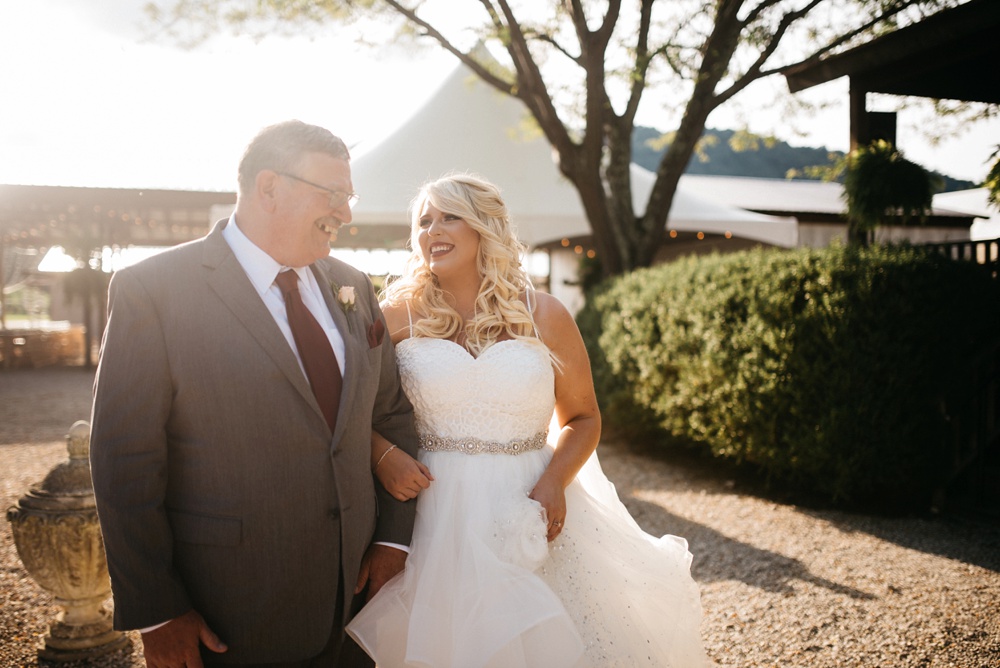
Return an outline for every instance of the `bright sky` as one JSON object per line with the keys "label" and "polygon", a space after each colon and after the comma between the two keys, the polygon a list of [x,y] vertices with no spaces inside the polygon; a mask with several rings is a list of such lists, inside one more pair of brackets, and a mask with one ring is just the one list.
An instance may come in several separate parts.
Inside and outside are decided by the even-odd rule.
{"label": "bright sky", "polygon": [[[223,36],[192,52],[164,43],[143,42],[141,0],[3,0],[0,11],[0,183],[211,190],[235,190],[235,165],[244,146],[260,127],[290,117],[326,126],[349,142],[370,141],[403,122],[432,93],[456,62],[438,49],[427,49],[417,57],[393,53],[382,56],[331,36],[319,41],[273,37],[260,42]],[[987,159],[1000,138],[1000,122],[982,126],[937,148],[931,147],[900,119],[898,143],[911,160],[955,177],[978,181],[987,173]],[[840,106],[810,120],[808,137],[781,137],[793,143],[842,150],[848,145],[847,109]],[[755,132],[782,131],[764,114],[748,120]],[[719,112],[709,118],[709,127],[734,128],[736,120]],[[846,96],[846,81],[830,84],[822,94],[828,99]]]}

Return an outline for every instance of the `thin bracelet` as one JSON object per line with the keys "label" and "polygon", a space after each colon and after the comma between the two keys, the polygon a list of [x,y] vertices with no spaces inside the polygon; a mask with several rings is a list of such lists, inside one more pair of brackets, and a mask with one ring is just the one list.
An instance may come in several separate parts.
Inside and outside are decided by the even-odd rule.
{"label": "thin bracelet", "polygon": [[391,445],[380,457],[377,462],[375,467],[371,470],[376,471],[379,466],[388,454],[392,451],[398,447],[395,445]]}

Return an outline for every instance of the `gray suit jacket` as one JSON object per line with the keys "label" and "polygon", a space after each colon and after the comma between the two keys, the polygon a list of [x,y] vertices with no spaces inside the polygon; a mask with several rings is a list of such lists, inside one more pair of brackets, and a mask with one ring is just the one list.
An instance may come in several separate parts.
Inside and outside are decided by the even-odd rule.
{"label": "gray suit jacket", "polygon": [[[330,634],[337,596],[349,603],[365,550],[372,540],[409,544],[416,505],[392,500],[370,473],[370,435],[373,428],[414,456],[417,444],[410,404],[401,390],[390,336],[371,346],[367,333],[381,313],[368,276],[338,261],[326,258],[312,267],[346,345],[344,385],[336,430],[332,435],[291,348],[221,234],[223,221],[206,238],[180,246],[116,273],[110,286],[110,314],[97,375],[92,421],[91,457],[94,485],[112,580],[117,628],[144,628],[196,608],[230,648],[225,659],[252,662],[290,660],[319,654]],[[356,308],[347,312],[335,300],[330,284],[356,286]]]}

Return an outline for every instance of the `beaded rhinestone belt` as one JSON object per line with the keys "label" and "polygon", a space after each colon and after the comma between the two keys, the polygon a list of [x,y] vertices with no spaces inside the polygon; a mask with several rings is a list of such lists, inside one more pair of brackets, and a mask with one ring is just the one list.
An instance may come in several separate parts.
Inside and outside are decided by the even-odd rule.
{"label": "beaded rhinestone belt", "polygon": [[546,445],[547,433],[543,431],[526,439],[507,442],[506,443],[487,441],[471,438],[454,438],[429,435],[420,436],[419,444],[422,449],[429,451],[456,451],[468,454],[506,454],[515,455],[540,449]]}

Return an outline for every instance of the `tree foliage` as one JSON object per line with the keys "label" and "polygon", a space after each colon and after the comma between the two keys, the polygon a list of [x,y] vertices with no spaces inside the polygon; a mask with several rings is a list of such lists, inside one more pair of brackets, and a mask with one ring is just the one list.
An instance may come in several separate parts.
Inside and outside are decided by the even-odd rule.
{"label": "tree foliage", "polygon": [[[755,81],[780,73],[783,67],[813,59],[918,20],[941,7],[958,4],[958,0],[641,0],[634,2],[583,0],[318,0],[166,0],[148,5],[154,20],[177,35],[193,24],[205,36],[225,25],[263,35],[280,26],[395,19],[400,30],[439,44],[493,88],[521,100],[556,152],[559,170],[576,188],[590,224],[605,274],[615,274],[651,264],[663,239],[666,220],[680,176],[695,151],[711,112],[734,99]],[[631,140],[640,104],[657,105],[657,112],[676,121],[677,129],[656,170],[656,183],[644,207],[633,206],[629,168],[632,158]],[[507,61],[502,68],[475,46],[480,42],[497,46]],[[461,26],[453,17],[463,11]],[[649,90],[661,92],[650,101]]]}
{"label": "tree foliage", "polygon": [[922,167],[908,160],[890,143],[880,140],[865,147],[861,147],[848,156],[845,171],[844,190],[848,211],[848,237],[853,241],[865,241],[870,233],[878,226],[893,220],[904,222],[911,220],[923,221],[931,208],[934,189],[930,174]]}
{"label": "tree foliage", "polygon": [[1000,146],[998,146],[990,158],[995,161],[983,185],[987,188],[988,194],[988,201],[994,207],[1000,210]]}

